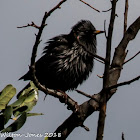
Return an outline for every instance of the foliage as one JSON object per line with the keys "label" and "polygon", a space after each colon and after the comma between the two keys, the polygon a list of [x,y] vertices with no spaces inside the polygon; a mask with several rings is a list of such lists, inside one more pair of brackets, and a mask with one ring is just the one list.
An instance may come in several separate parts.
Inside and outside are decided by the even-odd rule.
{"label": "foliage", "polygon": [[[27,117],[31,116],[42,115],[44,114],[40,113],[29,113],[33,108],[36,104],[38,100],[38,90],[35,86],[31,80],[30,84],[31,85],[20,94],[15,102],[11,104],[9,104],[10,100],[13,98],[16,93],[16,89],[11,85],[7,85],[0,93],[0,111],[1,109],[0,118],[0,129],[1,133],[8,132],[14,132],[18,130],[23,126],[26,121]],[[5,128],[5,126],[8,122],[9,123],[11,124],[9,126]],[[9,120],[13,121],[12,123],[10,122],[9,121]]]}

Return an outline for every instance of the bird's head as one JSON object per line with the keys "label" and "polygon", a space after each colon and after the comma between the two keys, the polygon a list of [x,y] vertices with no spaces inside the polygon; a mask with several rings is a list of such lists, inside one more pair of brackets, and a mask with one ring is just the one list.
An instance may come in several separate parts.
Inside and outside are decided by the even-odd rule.
{"label": "bird's head", "polygon": [[87,45],[96,47],[96,35],[105,32],[103,31],[96,30],[92,23],[88,20],[82,20],[80,21],[75,25],[72,27],[72,29],[71,33],[77,41],[81,44],[85,46],[86,44],[87,48],[89,46]]}

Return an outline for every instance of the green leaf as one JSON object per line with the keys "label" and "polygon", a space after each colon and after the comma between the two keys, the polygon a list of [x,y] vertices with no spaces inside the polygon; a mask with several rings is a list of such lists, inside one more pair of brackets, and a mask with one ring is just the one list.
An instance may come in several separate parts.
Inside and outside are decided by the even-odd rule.
{"label": "green leaf", "polygon": [[14,115],[16,117],[24,112],[28,112],[32,110],[32,108],[36,105],[38,98],[38,90],[31,81],[30,83],[30,87],[26,89],[22,92],[18,98],[18,100],[12,104],[10,105],[14,107],[15,107],[14,110],[13,116]]}
{"label": "green leaf", "polygon": [[6,107],[6,108],[3,113],[4,117],[4,124],[6,124],[9,120],[11,117],[13,112],[13,108],[10,106]]}
{"label": "green leaf", "polygon": [[27,96],[23,96],[19,98],[17,98],[19,99],[10,105],[10,106],[14,107],[18,107],[19,106],[25,101],[26,97]]}
{"label": "green leaf", "polygon": [[5,109],[6,106],[16,93],[16,89],[11,85],[7,85],[2,91],[0,95],[0,110]]}
{"label": "green leaf", "polygon": [[38,88],[36,87],[32,81],[30,81],[30,83],[28,87],[29,88],[27,88],[24,90],[22,92],[18,97],[19,99],[21,96],[30,95],[28,94],[35,90],[36,91],[38,92]]}
{"label": "green leaf", "polygon": [[28,106],[24,106],[20,107],[16,108],[17,109],[13,111],[13,115],[16,117],[17,117],[23,113],[24,111],[25,113],[28,108]]}
{"label": "green leaf", "polygon": [[27,117],[33,116],[44,115],[43,113],[27,113]]}
{"label": "green leaf", "polygon": [[26,122],[27,114],[25,111],[20,117],[9,126],[1,131],[1,133],[8,132],[14,132],[20,129],[24,124]]}

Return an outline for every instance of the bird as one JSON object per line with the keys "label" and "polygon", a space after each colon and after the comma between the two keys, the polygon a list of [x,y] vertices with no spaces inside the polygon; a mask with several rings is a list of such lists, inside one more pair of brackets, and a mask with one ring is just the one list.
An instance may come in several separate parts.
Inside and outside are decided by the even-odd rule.
{"label": "bird", "polygon": [[[39,82],[46,87],[50,89],[59,90],[64,92],[74,90],[86,80],[89,76],[93,69],[94,65],[94,55],[97,51],[96,46],[97,46],[96,35],[104,32],[105,31],[96,30],[93,24],[88,20],[81,20],[73,26],[68,34],[61,34],[50,39],[46,44],[43,51],[42,56],[39,60],[36,61],[35,66],[35,70],[36,70],[35,74]],[[25,75],[20,78],[20,79],[27,80],[32,80],[31,71],[29,70]]]}

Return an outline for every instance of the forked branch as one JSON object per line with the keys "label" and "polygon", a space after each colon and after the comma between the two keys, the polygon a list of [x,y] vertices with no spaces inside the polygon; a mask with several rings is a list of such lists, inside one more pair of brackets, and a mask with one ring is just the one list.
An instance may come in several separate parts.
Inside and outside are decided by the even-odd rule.
{"label": "forked branch", "polygon": [[108,88],[108,90],[109,90],[120,87],[121,86],[128,85],[140,79],[140,75],[135,78],[131,79],[131,80],[120,83],[119,83]]}
{"label": "forked branch", "polygon": [[114,24],[116,13],[115,14],[116,8],[116,0],[112,0],[111,4],[112,4],[111,14],[109,27],[108,30],[108,34],[106,48],[106,56],[105,61],[106,59],[105,66],[103,81],[103,91],[101,95],[102,100],[100,104],[100,109],[98,122],[97,133],[96,140],[102,140],[103,138],[104,128],[106,115],[107,99],[107,93],[105,89],[108,88],[109,84],[110,67],[111,55],[112,40],[112,36],[114,27]]}
{"label": "forked branch", "polygon": [[134,59],[136,56],[140,54],[140,51],[138,52],[132,57],[123,63],[123,65]]}
{"label": "forked branch", "polygon": [[[64,100],[64,94],[60,92],[53,90],[47,88],[40,84],[36,76],[35,75],[35,62],[37,51],[38,46],[40,42],[40,37],[41,39],[42,32],[45,26],[44,27],[47,18],[57,9],[60,8],[61,4],[62,4],[67,0],[63,0],[52,9],[48,12],[45,12],[41,25],[38,29],[39,29],[38,34],[36,36],[36,40],[34,45],[33,48],[31,60],[30,69],[31,70],[34,84],[39,88],[39,90],[43,91],[46,95],[48,94],[58,98],[62,100]],[[78,102],[76,102],[67,95],[67,104],[70,109],[74,111],[75,111],[75,106],[77,105],[78,107],[77,103]],[[34,24],[33,22],[32,24]]]}
{"label": "forked branch", "polygon": [[28,24],[24,26],[20,26],[16,28],[23,28],[30,27],[34,27],[38,29],[41,27],[37,26],[33,21],[31,24]]}
{"label": "forked branch", "polygon": [[[92,99],[90,99],[79,106],[80,110],[78,116],[74,113],[73,113],[56,129],[55,133],[61,133],[62,135],[61,139],[64,140],[68,137],[68,136],[76,127],[81,126],[82,126],[85,120],[93,113],[100,110],[99,103]],[[125,50],[130,40],[134,39],[138,32],[140,28],[140,18],[139,16],[135,22],[129,27],[124,36],[122,40],[116,49],[114,54],[113,61],[111,67],[112,72],[110,73],[110,77],[114,77],[112,78],[114,79],[110,78],[109,86],[111,86],[116,85],[120,75],[122,69],[117,69],[120,66],[121,67],[124,61],[125,56],[124,58],[122,55],[125,55]],[[101,92],[92,96],[98,101],[102,100],[101,99]],[[112,93],[112,91],[108,93],[107,101],[113,96],[115,92],[113,91]],[[56,138],[49,138],[49,140],[52,139],[54,140]],[[114,68],[116,68],[116,69],[115,71]]]}

